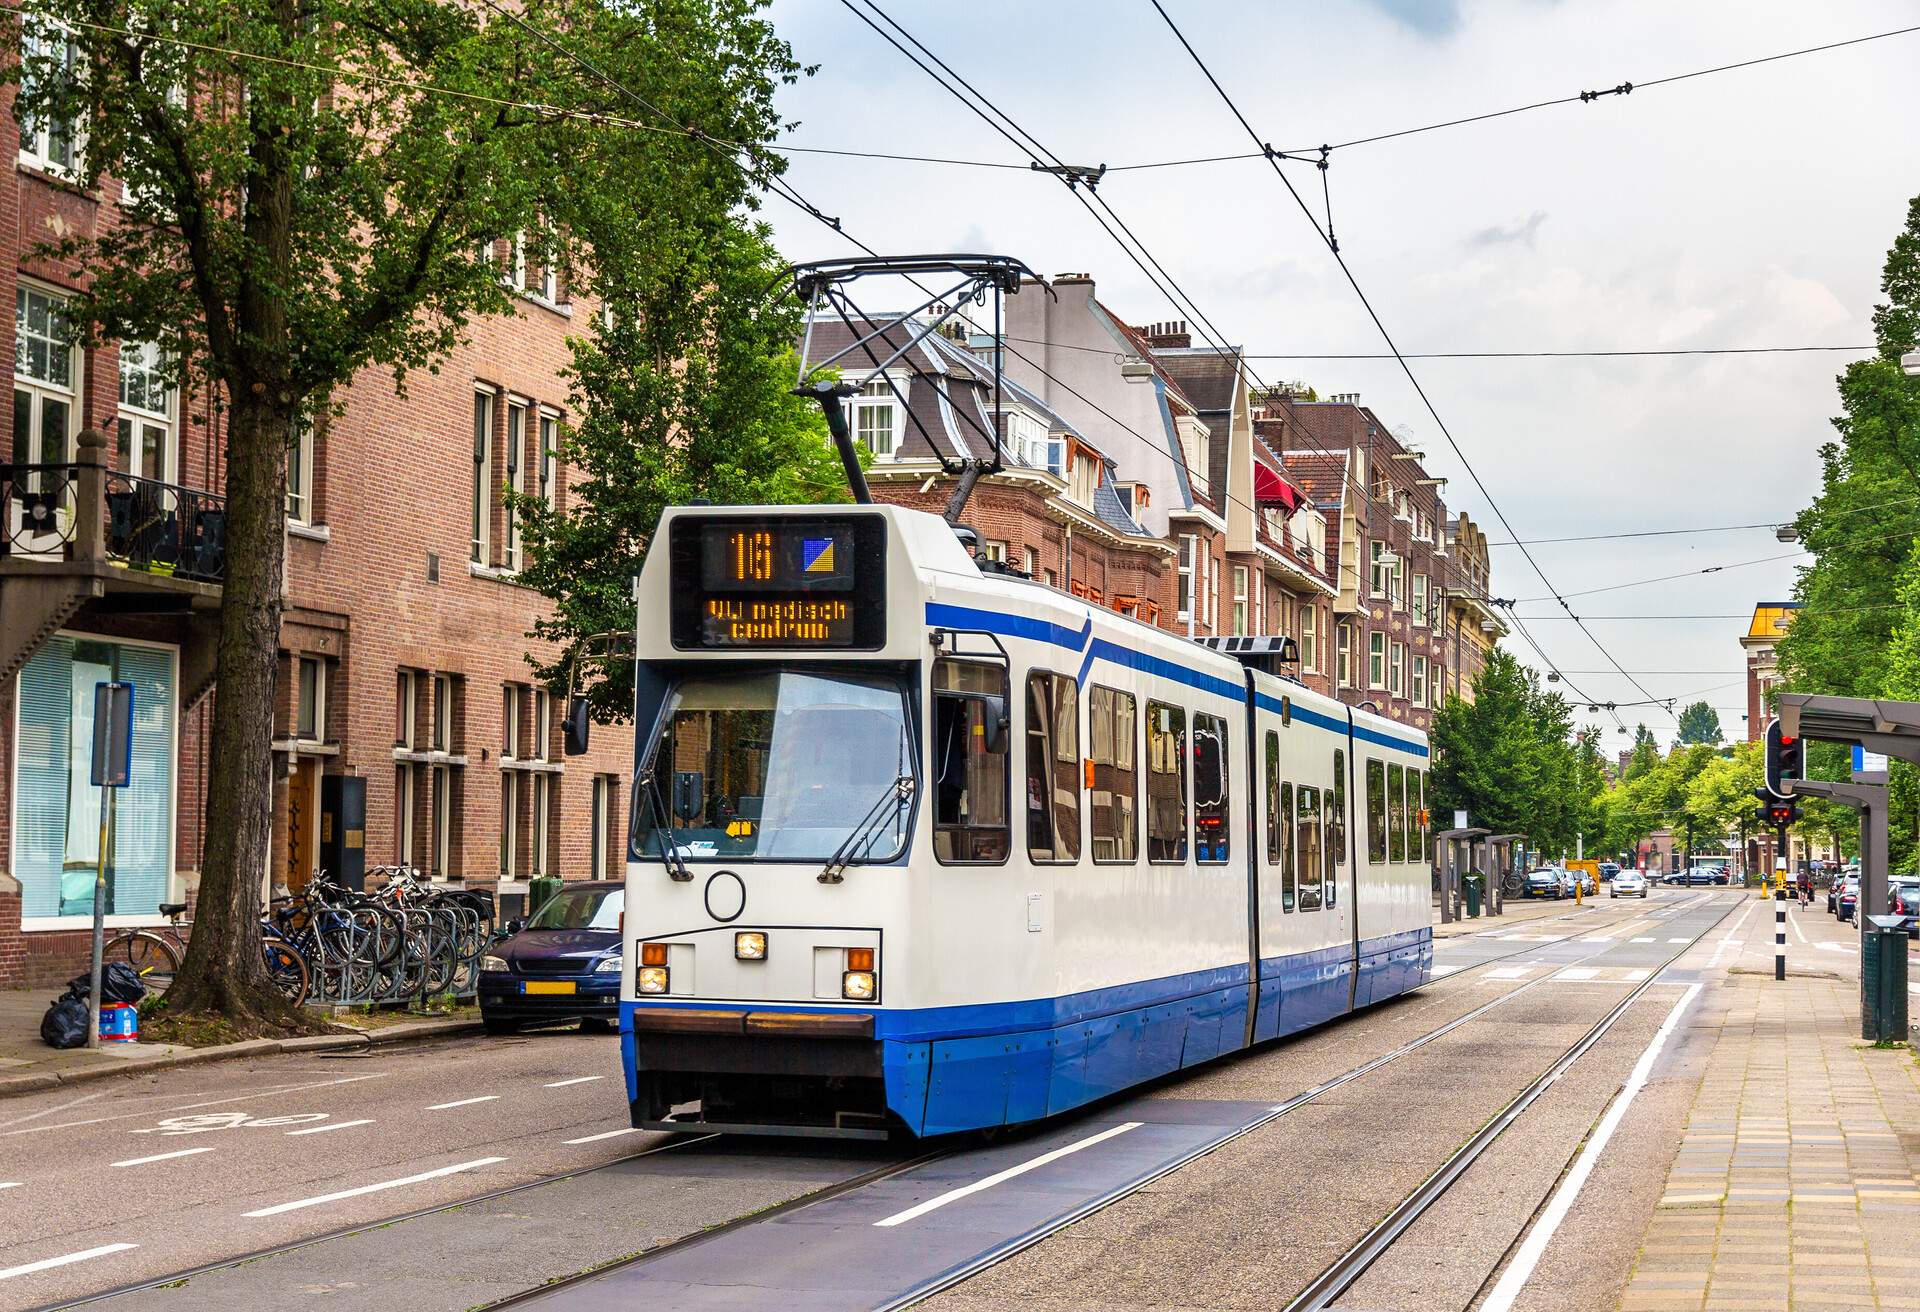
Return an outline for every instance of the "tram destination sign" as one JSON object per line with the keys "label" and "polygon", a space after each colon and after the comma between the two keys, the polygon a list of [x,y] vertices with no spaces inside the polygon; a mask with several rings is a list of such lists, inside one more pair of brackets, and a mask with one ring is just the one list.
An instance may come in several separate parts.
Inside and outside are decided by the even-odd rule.
{"label": "tram destination sign", "polygon": [[671,524],[671,625],[673,646],[685,650],[792,649],[875,650],[885,644],[885,522],[879,516],[680,516]]}

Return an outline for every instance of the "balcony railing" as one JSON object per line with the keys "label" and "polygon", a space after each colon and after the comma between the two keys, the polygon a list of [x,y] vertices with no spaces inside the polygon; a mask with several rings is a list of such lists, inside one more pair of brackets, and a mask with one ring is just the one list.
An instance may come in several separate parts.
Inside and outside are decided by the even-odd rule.
{"label": "balcony railing", "polygon": [[0,465],[0,557],[57,561],[104,560],[118,566],[155,575],[218,583],[225,577],[226,515],[223,496],[81,463]]}

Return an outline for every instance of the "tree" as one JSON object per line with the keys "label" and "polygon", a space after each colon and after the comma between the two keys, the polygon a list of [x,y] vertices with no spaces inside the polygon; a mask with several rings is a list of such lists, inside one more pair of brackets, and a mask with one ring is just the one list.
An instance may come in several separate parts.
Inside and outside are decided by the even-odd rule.
{"label": "tree", "polygon": [[1699,744],[1719,745],[1723,740],[1722,730],[1717,712],[1705,701],[1696,701],[1683,708],[1678,719],[1677,742],[1684,745]]}
{"label": "tree", "polygon": [[536,625],[534,636],[562,644],[554,662],[532,662],[539,677],[563,690],[576,670],[598,721],[627,719],[632,705],[632,661],[618,656],[622,643],[588,643],[597,634],[632,634],[636,619],[631,585],[663,508],[702,497],[723,505],[850,500],[850,493],[818,407],[793,395],[800,310],[790,299],[767,305],[767,288],[778,281],[782,265],[763,231],[743,229],[673,254],[672,266],[652,260],[618,288],[622,312],[598,335],[575,344],[574,399],[580,425],[566,436],[564,455],[577,473],[566,508],[555,510],[536,497],[521,498],[529,560],[520,577],[556,602],[554,615]]}
{"label": "tree", "polygon": [[[705,136],[752,144],[770,141],[778,126],[771,93],[799,71],[750,0],[642,0],[626,5],[554,0],[512,14],[433,0],[140,0],[27,0],[27,30],[69,31],[77,76],[68,72],[66,41],[26,43],[16,113],[85,120],[83,185],[95,189],[108,174],[129,187],[120,224],[51,240],[41,253],[88,270],[90,281],[74,309],[89,339],[157,341],[181,377],[201,377],[226,418],[227,569],[221,606],[206,832],[195,932],[169,1006],[224,1015],[242,1026],[281,1028],[302,1024],[266,982],[255,929],[271,830],[273,689],[280,625],[286,452],[299,426],[327,413],[362,370],[390,370],[398,388],[409,370],[433,367],[475,318],[514,312],[495,260],[496,244],[525,233],[528,260],[575,270],[637,267],[654,251],[735,227],[752,194],[746,170]],[[558,48],[571,49],[658,108],[654,132],[609,119],[636,109]]]}
{"label": "tree", "polygon": [[1625,778],[1629,780],[1639,777],[1658,767],[1662,759],[1656,739],[1643,723],[1636,726],[1634,742],[1624,774]]}

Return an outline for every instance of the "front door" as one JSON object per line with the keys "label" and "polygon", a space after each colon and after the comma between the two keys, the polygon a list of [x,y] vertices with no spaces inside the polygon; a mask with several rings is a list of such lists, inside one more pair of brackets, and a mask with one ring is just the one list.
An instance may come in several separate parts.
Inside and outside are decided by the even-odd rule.
{"label": "front door", "polygon": [[317,863],[318,847],[320,761],[297,758],[288,782],[286,825],[287,842],[279,880],[290,893],[299,894],[310,882]]}

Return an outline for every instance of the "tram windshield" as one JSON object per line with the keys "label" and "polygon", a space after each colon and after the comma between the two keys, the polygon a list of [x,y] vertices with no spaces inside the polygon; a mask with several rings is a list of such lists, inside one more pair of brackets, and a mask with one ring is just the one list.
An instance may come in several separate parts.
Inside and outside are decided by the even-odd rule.
{"label": "tram windshield", "polygon": [[640,776],[651,777],[652,799],[636,798],[634,825],[641,853],[659,856],[664,830],[683,859],[827,860],[861,827],[868,831],[855,848],[862,861],[883,862],[898,858],[906,840],[912,808],[905,798],[890,810],[878,804],[899,779],[916,775],[903,690],[892,680],[844,674],[784,671],[709,675],[681,679],[668,695],[662,731]]}

